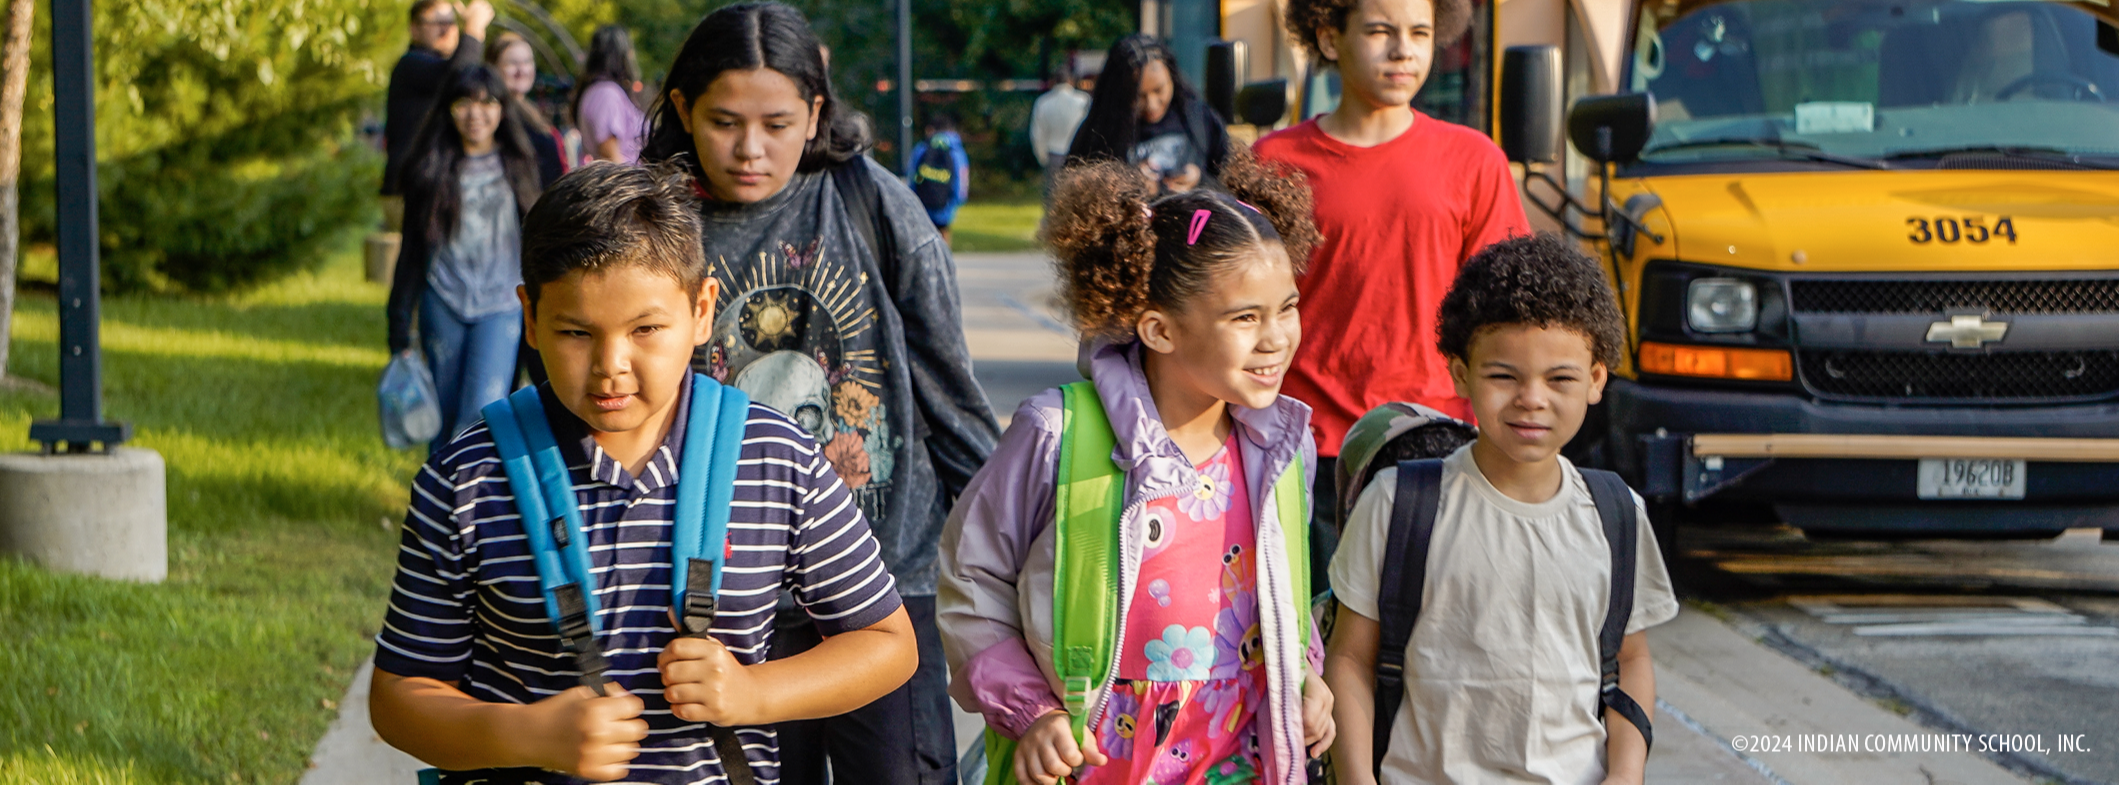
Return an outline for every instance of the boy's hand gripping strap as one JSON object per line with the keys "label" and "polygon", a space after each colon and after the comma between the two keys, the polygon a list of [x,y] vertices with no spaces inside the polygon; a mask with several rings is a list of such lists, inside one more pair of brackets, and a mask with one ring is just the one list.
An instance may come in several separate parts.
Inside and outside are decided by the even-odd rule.
{"label": "boy's hand gripping strap", "polygon": [[1084,380],[1063,386],[1064,417],[1055,496],[1054,667],[1064,686],[1063,701],[1077,739],[1087,727],[1090,695],[1100,687],[1110,668],[1116,636],[1120,525],[1123,514],[1123,475],[1111,458],[1117,440],[1093,384]]}
{"label": "boy's hand gripping strap", "polygon": [[607,662],[595,637],[598,627],[598,606],[591,584],[586,540],[581,535],[581,519],[570,476],[547,421],[537,388],[529,386],[482,409],[501,459],[534,557],[547,606],[564,650],[573,655],[583,683],[600,696],[605,694]]}
{"label": "boy's hand gripping strap", "polygon": [[1600,701],[1603,706],[1619,714],[1639,730],[1647,746],[1652,750],[1653,740],[1652,723],[1644,707],[1620,688],[1618,658],[1634,604],[1637,566],[1638,524],[1632,493],[1619,476],[1607,471],[1584,469],[1581,473],[1591,492],[1609,545],[1612,567],[1608,609],[1599,637],[1601,682]]}

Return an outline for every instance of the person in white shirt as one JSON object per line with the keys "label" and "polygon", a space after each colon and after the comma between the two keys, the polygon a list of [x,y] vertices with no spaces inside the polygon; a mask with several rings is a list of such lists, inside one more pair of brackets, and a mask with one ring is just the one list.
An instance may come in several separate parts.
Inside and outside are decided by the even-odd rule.
{"label": "person in white shirt", "polygon": [[1076,130],[1086,116],[1090,103],[1089,91],[1093,89],[1096,76],[1093,72],[1085,73],[1077,66],[1069,66],[1056,85],[1037,99],[1033,106],[1031,134],[1033,144],[1049,174],[1063,166]]}

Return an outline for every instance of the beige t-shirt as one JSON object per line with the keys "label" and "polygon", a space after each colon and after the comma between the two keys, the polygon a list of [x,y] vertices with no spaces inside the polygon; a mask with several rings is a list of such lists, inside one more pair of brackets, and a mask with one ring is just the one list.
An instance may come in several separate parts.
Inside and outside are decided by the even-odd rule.
{"label": "beige t-shirt", "polygon": [[[1385,785],[1420,783],[1539,783],[1595,785],[1604,777],[1605,731],[1600,721],[1598,636],[1609,604],[1610,552],[1593,501],[1579,472],[1562,457],[1565,479],[1561,493],[1541,504],[1529,504],[1504,497],[1477,469],[1468,446],[1445,458],[1439,511],[1431,542],[1421,613],[1407,649],[1405,696],[1395,720],[1381,781]],[[1329,571],[1335,594],[1345,607],[1370,619],[1379,619],[1377,594],[1396,486],[1396,468],[1380,470],[1357,500]],[[1645,512],[1639,518],[1635,604],[1627,634],[1673,619],[1679,609]]]}

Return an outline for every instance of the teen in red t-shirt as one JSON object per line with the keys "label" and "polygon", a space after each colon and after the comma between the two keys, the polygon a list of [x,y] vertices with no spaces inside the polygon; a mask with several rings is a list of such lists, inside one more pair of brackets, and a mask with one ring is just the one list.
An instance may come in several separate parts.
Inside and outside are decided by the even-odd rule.
{"label": "teen in red t-shirt", "polygon": [[[1436,311],[1462,264],[1485,245],[1530,232],[1505,156],[1491,140],[1477,131],[1422,115],[1409,105],[1428,73],[1437,40],[1461,38],[1470,16],[1467,0],[1296,0],[1288,6],[1288,29],[1314,32],[1302,38],[1340,72],[1344,96],[1335,112],[1267,136],[1253,147],[1262,159],[1290,163],[1305,172],[1315,196],[1316,223],[1323,236],[1300,283],[1305,313],[1305,347],[1294,359],[1284,390],[1313,408],[1319,455],[1336,458],[1346,431],[1364,412],[1385,402],[1410,400],[1468,420],[1470,408],[1454,391],[1445,360],[1436,347]],[[1320,487],[1331,487],[1331,472],[1319,471]]]}

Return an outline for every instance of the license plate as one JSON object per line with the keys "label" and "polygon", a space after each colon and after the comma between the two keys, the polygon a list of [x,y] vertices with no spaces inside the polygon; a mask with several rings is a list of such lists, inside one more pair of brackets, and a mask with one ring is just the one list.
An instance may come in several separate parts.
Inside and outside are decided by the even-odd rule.
{"label": "license plate", "polygon": [[1918,497],[1922,499],[2021,499],[2025,497],[2026,461],[2019,459],[1980,459],[1932,458],[1919,460],[1917,479]]}

